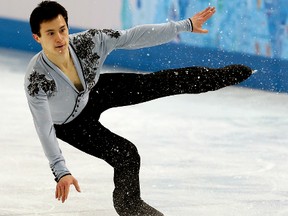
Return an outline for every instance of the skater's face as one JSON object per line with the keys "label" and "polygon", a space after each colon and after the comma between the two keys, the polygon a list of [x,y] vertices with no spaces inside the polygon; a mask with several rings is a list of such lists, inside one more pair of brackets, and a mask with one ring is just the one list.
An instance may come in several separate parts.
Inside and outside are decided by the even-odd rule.
{"label": "skater's face", "polygon": [[67,25],[62,15],[58,15],[57,17],[51,20],[43,22],[40,25],[40,33],[39,35],[35,34],[33,34],[34,39],[39,43],[40,43],[44,51],[47,56],[54,56],[54,57],[67,54],[68,50],[69,40],[69,33]]}

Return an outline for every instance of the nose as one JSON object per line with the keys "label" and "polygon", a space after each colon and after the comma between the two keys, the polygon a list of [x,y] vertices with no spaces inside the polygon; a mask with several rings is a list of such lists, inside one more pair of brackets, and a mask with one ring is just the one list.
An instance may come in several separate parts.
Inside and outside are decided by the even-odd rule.
{"label": "nose", "polygon": [[59,42],[63,41],[63,35],[62,34],[58,32],[57,34],[56,41]]}

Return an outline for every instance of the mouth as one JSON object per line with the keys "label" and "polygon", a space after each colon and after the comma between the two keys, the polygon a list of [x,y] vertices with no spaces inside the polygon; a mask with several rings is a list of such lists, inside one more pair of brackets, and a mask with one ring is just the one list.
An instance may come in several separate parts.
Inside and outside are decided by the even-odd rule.
{"label": "mouth", "polygon": [[55,46],[55,48],[59,53],[63,53],[64,52],[66,48],[66,44],[61,45]]}
{"label": "mouth", "polygon": [[60,47],[60,49],[65,47],[65,43],[64,45],[59,45],[55,47],[55,48],[59,49]]}

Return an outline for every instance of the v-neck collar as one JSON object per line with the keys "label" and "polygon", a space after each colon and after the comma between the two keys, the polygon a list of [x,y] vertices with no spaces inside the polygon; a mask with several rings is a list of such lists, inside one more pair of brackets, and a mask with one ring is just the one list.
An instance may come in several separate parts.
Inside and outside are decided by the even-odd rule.
{"label": "v-neck collar", "polygon": [[79,91],[76,87],[71,81],[60,68],[51,61],[48,58],[44,52],[43,50],[42,52],[42,56],[44,61],[48,66],[65,80],[69,85],[73,87],[73,88],[76,92],[81,93],[85,91],[87,87],[85,81],[82,70],[81,65],[78,59],[76,54],[72,48],[70,44],[69,45],[69,51],[73,62],[82,85],[83,89],[82,91]]}

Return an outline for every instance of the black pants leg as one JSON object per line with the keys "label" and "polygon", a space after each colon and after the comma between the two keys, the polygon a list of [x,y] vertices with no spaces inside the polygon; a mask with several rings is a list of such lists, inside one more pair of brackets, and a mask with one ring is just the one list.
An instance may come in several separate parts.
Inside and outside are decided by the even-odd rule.
{"label": "black pants leg", "polygon": [[95,104],[95,109],[101,112],[112,107],[122,106],[136,104],[167,96],[181,94],[196,94],[219,89],[228,86],[237,84],[245,80],[251,75],[252,71],[250,68],[242,65],[232,65],[218,69],[214,69],[203,67],[194,67],[174,69],[159,71],[159,72],[139,74],[129,73],[104,74],[100,76],[100,80],[94,88],[91,99]]}
{"label": "black pants leg", "polygon": [[114,168],[114,179],[115,189],[113,193],[113,196],[115,208],[120,215],[126,215],[122,212],[128,212],[134,209],[140,201],[140,188],[139,181],[140,157],[136,148],[131,142],[113,133],[104,127],[98,120],[93,118],[89,113],[85,113],[85,116],[82,116],[76,120],[66,125],[56,126],[57,137],[70,144],[78,149],[96,157],[103,159]]}
{"label": "black pants leg", "polygon": [[114,168],[114,179],[115,189],[113,193],[114,206],[119,215],[124,216],[144,215],[155,216],[164,215],[148,205],[141,200],[139,181],[140,157],[134,144],[127,140],[113,133],[103,126],[99,121],[101,113],[110,108],[115,107],[135,104],[167,96],[188,93],[198,93],[212,91],[230,85],[239,83],[251,75],[251,69],[243,66],[231,66],[220,70],[198,67],[167,70],[154,73],[137,74],[129,73],[104,74],[100,76],[100,80],[92,90],[90,96],[88,104],[79,116],[71,122],[64,125],[55,125],[57,137],[77,148],[87,153],[104,160]]}

